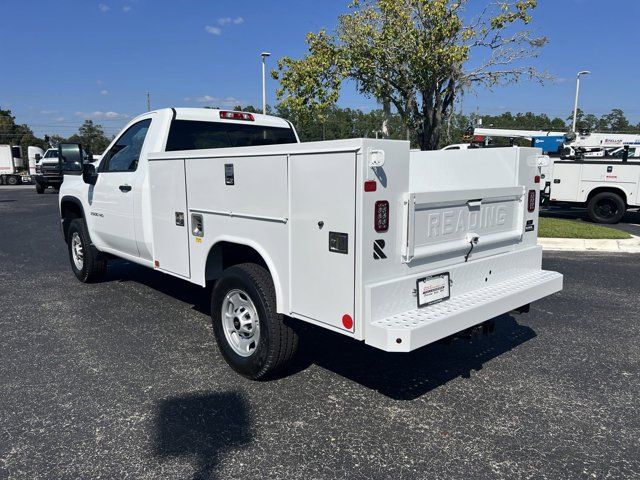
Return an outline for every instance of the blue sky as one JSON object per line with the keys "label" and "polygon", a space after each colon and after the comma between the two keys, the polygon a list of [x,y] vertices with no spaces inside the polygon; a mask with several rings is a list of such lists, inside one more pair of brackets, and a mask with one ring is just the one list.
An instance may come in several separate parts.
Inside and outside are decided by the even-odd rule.
{"label": "blue sky", "polygon": [[[254,104],[261,103],[260,51],[272,51],[271,66],[282,55],[298,57],[305,53],[304,35],[309,31],[333,27],[339,14],[345,11],[348,0],[184,0],[180,1],[150,0],[14,1],[2,0],[2,38],[0,48],[3,67],[0,77],[0,107],[12,109],[19,123],[27,123],[40,135],[45,133],[72,134],[86,117],[104,125],[108,134],[115,134],[127,119],[146,110],[145,92],[151,91],[152,107]],[[556,81],[543,87],[527,82],[493,91],[481,90],[465,97],[462,110],[489,114],[531,111],[566,117],[572,109],[575,73],[583,68],[593,73],[582,82],[581,108],[600,115],[618,106],[635,123],[640,122],[640,64],[636,61],[638,38],[633,19],[640,19],[640,0],[539,0],[532,28],[550,41],[534,64],[554,74]],[[376,106],[375,101],[361,96],[351,88],[345,88],[340,105],[368,110]],[[268,79],[268,101],[274,103],[276,83]],[[470,0],[473,5],[488,0]]]}

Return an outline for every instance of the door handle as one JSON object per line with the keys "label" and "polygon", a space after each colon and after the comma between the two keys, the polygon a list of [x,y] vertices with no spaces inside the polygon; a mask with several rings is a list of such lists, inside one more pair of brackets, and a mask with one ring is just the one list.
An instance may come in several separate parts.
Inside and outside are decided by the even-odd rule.
{"label": "door handle", "polygon": [[132,187],[130,185],[124,184],[119,186],[120,191],[124,193],[131,191]]}

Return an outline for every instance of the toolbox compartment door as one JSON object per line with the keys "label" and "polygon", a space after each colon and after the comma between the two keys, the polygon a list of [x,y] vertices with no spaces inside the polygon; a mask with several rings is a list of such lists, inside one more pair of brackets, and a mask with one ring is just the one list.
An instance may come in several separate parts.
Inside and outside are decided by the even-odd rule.
{"label": "toolbox compartment door", "polygon": [[297,155],[290,156],[290,290],[290,307],[292,314],[345,330],[342,319],[344,315],[354,316],[355,232],[355,204],[356,152],[341,152]]}
{"label": "toolbox compartment door", "polygon": [[153,239],[153,256],[155,269],[190,279],[189,237],[189,226],[185,174],[185,162],[182,158],[178,160],[156,161],[149,161],[150,173],[152,225]]}

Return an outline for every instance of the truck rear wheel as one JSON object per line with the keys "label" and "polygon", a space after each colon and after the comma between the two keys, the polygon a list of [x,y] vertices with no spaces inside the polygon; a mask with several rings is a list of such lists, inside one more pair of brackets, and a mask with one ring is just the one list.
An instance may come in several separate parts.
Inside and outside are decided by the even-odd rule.
{"label": "truck rear wheel", "polygon": [[6,178],[6,183],[9,185],[16,185],[20,182],[18,182],[18,177],[11,175]]}
{"label": "truck rear wheel", "polygon": [[89,234],[84,219],[78,218],[72,221],[69,227],[67,240],[71,267],[76,277],[83,283],[91,283],[100,280],[104,275],[106,271],[107,262],[105,258],[91,243]]}
{"label": "truck rear wheel", "polygon": [[284,323],[284,316],[277,313],[275,291],[271,276],[265,268],[250,262],[231,267],[225,270],[213,289],[211,305],[211,313],[214,334],[220,351],[227,363],[238,373],[250,379],[257,380],[266,379],[288,364],[294,355],[298,344],[298,336],[292,328]]}
{"label": "truck rear wheel", "polygon": [[595,195],[589,200],[587,208],[589,218],[597,223],[614,224],[620,222],[626,211],[626,206],[624,200],[617,194],[610,192],[602,192]]}

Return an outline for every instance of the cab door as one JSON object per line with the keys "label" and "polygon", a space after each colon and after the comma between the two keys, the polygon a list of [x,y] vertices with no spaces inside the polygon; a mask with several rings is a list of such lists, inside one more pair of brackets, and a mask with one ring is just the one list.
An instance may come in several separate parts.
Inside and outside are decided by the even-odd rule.
{"label": "cab door", "polygon": [[108,248],[127,255],[138,257],[139,253],[135,234],[134,211],[134,181],[140,157],[144,154],[145,142],[152,119],[146,119],[138,122],[129,127],[118,139],[104,155],[99,168],[99,173],[96,184],[89,189],[88,200],[90,208],[88,219],[91,225],[92,239],[97,246]]}

